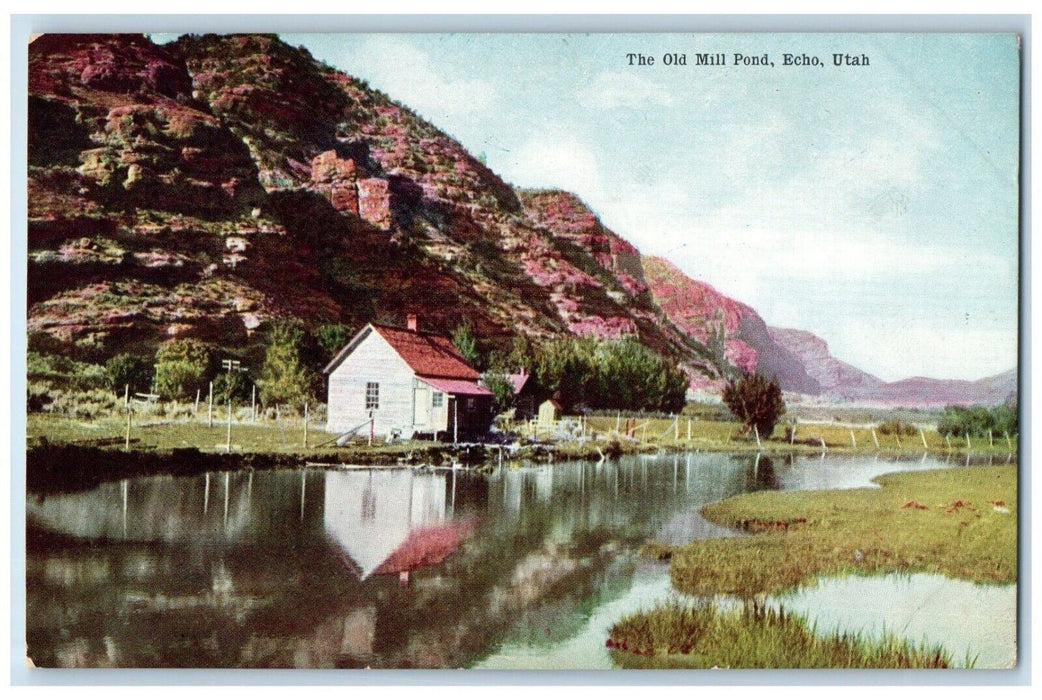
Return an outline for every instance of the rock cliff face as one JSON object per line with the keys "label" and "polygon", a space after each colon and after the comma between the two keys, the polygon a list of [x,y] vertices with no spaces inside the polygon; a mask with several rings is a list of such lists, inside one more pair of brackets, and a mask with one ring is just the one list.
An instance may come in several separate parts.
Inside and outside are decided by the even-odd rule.
{"label": "rock cliff face", "polygon": [[810,376],[817,381],[822,392],[836,394],[845,390],[873,389],[884,385],[883,381],[833,357],[829,351],[826,341],[807,331],[802,330],[771,327],[769,331],[770,336],[778,345],[792,353],[803,365]]}
{"label": "rock cliff face", "polygon": [[725,296],[708,284],[692,279],[666,260],[655,257],[643,257],[643,271],[654,300],[672,322],[689,334],[708,346],[721,348],[727,361],[744,371],[755,371],[778,380],[784,390],[817,395],[820,389],[818,382],[808,374],[797,357],[774,341],[764,321],[751,307]]}
{"label": "rock cliff face", "polygon": [[234,349],[260,343],[258,334],[273,317],[294,316],[310,324],[340,322],[355,328],[371,320],[398,322],[408,312],[418,313],[427,327],[447,332],[466,319],[489,345],[505,345],[518,332],[532,337],[637,335],[646,345],[686,365],[693,376],[706,369],[700,345],[664,319],[644,291],[637,249],[604,229],[578,199],[564,193],[519,194],[454,141],[400,104],[270,36],[186,36],[164,47],[134,35],[44,35],[30,44],[29,194],[29,332],[33,346],[101,359],[119,351],[151,352],[165,338],[192,335]]}

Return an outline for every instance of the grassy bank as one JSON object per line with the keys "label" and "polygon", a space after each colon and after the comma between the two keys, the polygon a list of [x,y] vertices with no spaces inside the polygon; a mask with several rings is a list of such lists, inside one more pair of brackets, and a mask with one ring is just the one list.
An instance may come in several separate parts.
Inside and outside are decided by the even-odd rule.
{"label": "grassy bank", "polygon": [[668,418],[630,419],[600,416],[588,418],[586,425],[596,434],[612,434],[618,425],[620,431],[645,444],[666,449],[686,449],[727,452],[806,453],[818,454],[823,450],[843,454],[920,454],[924,452],[948,454],[1002,454],[1016,453],[1018,448],[1017,436],[994,436],[990,439],[979,437],[946,438],[933,429],[924,428],[922,433],[906,434],[886,433],[868,428],[851,428],[840,425],[817,423],[798,423],[794,437],[785,435],[788,425],[779,423],[770,436],[760,436],[759,444],[753,435],[743,435],[741,423],[731,420],[690,420],[682,415],[678,422]]}
{"label": "grassy bank", "polygon": [[697,541],[684,546],[663,550],[672,558],[671,575],[674,586],[683,592],[702,595],[727,594],[749,597],[790,588],[827,574],[893,571],[922,571],[980,582],[1009,583],[1016,578],[1017,510],[1016,465],[1003,465],[891,474],[876,479],[882,488],[811,492],[761,492],[745,494],[705,507],[702,513],[713,522],[745,529],[753,537]]}
{"label": "grassy bank", "polygon": [[[743,529],[750,537],[702,540],[676,547],[649,545],[646,553],[671,559],[671,583],[682,592],[699,596],[732,595],[750,601],[831,575],[927,572],[983,583],[1015,583],[1017,568],[1017,474],[1015,464],[889,474],[875,479],[881,488],[810,492],[759,492],[740,495],[703,508],[703,514],[713,522]],[[802,619],[785,615],[773,617],[748,603],[741,611],[695,610],[673,603],[623,619],[611,629],[610,645],[640,652],[619,655],[622,666],[656,668],[722,666],[745,667],[925,667],[949,665],[950,660],[935,649],[911,648],[891,638],[868,640],[846,634],[819,639]]]}
{"label": "grassy bank", "polygon": [[702,606],[674,602],[647,613],[641,613],[627,617],[612,627],[608,642],[614,661],[627,668],[949,668],[953,661],[940,647],[916,646],[892,636],[876,639],[850,633],[835,633],[821,637],[801,616],[781,610],[759,608],[749,604],[727,609],[712,603]]}

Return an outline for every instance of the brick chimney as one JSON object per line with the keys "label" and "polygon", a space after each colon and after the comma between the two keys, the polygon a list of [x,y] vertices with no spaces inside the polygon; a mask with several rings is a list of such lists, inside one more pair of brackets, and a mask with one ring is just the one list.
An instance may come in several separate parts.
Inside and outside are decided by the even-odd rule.
{"label": "brick chimney", "polygon": [[415,332],[418,331],[418,318],[416,314],[408,314],[407,319],[407,325],[408,329]]}

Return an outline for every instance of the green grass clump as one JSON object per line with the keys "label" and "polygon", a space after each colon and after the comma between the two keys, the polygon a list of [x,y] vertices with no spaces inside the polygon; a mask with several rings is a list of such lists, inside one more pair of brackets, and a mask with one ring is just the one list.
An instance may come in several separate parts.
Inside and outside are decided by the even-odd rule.
{"label": "green grass clump", "polygon": [[730,609],[711,603],[700,605],[674,601],[647,612],[635,613],[612,626],[607,643],[617,664],[628,668],[947,668],[953,664],[950,656],[939,646],[913,645],[890,634],[875,637],[839,632],[820,637],[802,616],[780,609],[766,608],[750,603]]}
{"label": "green grass clump", "polygon": [[792,588],[822,576],[847,573],[922,572],[935,573],[977,582],[1008,583],[1016,581],[1017,559],[1017,481],[1015,464],[892,474],[875,479],[882,488],[811,492],[760,492],[740,495],[705,507],[702,514],[714,522],[757,533],[750,537],[702,540],[671,549],[671,574],[673,585],[682,592],[699,595],[730,594],[745,598]]}

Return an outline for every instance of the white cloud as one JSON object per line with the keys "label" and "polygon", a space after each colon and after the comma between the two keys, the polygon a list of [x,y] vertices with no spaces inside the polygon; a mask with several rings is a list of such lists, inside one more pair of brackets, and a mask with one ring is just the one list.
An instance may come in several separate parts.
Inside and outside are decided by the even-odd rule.
{"label": "white cloud", "polygon": [[497,170],[511,183],[523,187],[563,189],[574,193],[589,202],[598,198],[602,190],[600,171],[597,160],[592,150],[584,143],[572,135],[546,133],[530,139],[513,152],[497,159]]}
{"label": "white cloud", "polygon": [[673,104],[673,97],[667,88],[643,77],[631,73],[601,72],[589,84],[577,92],[577,100],[581,106],[591,109],[612,109],[620,107],[631,109],[645,109],[650,105],[669,106]]}
{"label": "white cloud", "polygon": [[448,116],[486,111],[494,106],[498,98],[497,88],[490,82],[460,78],[446,78],[436,70],[429,56],[403,39],[392,36],[374,36],[367,40],[358,53],[362,56],[378,56],[379,60],[367,67],[366,77],[395,99],[415,109],[425,117],[434,121]]}

